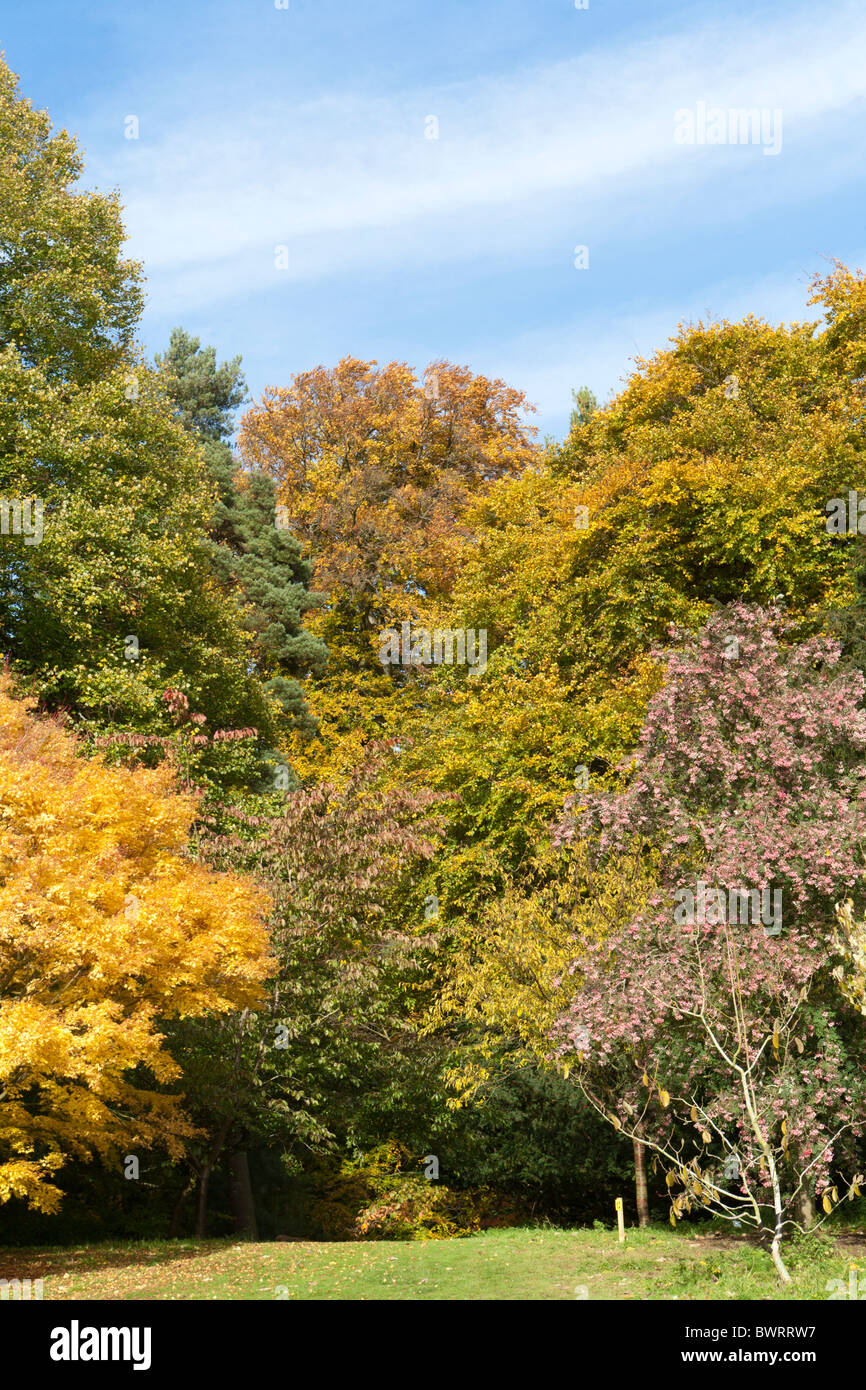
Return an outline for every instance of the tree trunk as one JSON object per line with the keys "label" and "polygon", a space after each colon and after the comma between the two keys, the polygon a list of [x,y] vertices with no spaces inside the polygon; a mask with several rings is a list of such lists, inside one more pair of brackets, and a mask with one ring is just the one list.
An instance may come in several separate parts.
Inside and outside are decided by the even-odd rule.
{"label": "tree trunk", "polygon": [[804,1230],[808,1230],[814,1225],[815,1217],[815,1209],[813,1196],[807,1189],[801,1188],[797,1194],[796,1199],[797,1221]]}
{"label": "tree trunk", "polygon": [[211,1167],[210,1163],[204,1163],[200,1173],[198,1186],[195,1234],[197,1238],[205,1238],[206,1232],[208,1193],[208,1189]]}
{"label": "tree trunk", "polygon": [[258,1240],[258,1235],[254,1199],[250,1178],[247,1151],[241,1151],[232,1154],[229,1161],[230,1171],[230,1191],[235,1233],[250,1240]]}
{"label": "tree trunk", "polygon": [[[633,1140],[638,1225],[642,1228],[649,1226],[650,1222],[648,1199],[646,1159],[646,1145],[636,1136]],[[642,1129],[638,1126],[638,1132],[643,1133]]]}
{"label": "tree trunk", "polygon": [[171,1219],[168,1232],[168,1238],[172,1239],[177,1237],[180,1226],[182,1212],[186,1199],[195,1186],[195,1175],[191,1172],[188,1180],[175,1205]]}

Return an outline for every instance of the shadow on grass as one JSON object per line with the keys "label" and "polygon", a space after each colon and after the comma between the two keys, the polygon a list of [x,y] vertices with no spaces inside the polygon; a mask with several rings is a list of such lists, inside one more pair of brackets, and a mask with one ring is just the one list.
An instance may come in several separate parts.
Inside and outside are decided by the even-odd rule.
{"label": "shadow on grass", "polygon": [[[91,1246],[83,1245],[63,1247],[19,1247],[0,1250],[0,1278],[36,1278],[113,1269],[147,1268],[218,1256],[232,1249],[255,1250],[257,1242],[242,1242],[234,1237],[196,1240],[187,1238],[169,1241],[106,1242]],[[266,1248],[273,1249],[273,1243],[266,1242]]]}

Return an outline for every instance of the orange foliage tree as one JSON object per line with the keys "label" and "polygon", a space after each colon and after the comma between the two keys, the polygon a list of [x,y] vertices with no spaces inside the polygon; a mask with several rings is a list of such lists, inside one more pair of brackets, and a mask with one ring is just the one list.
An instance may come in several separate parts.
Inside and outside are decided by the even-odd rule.
{"label": "orange foliage tree", "polygon": [[459,538],[465,531],[458,520],[468,498],[499,477],[517,475],[535,456],[523,416],[528,407],[522,392],[445,362],[431,364],[420,382],[406,364],[393,362],[379,369],[376,363],[346,357],[333,369],[321,367],[294,377],[290,387],[270,388],[242,421],[240,444],[245,461],[268,470],[277,481],[278,503],[285,508],[290,526],[314,556],[316,585],[328,592],[347,591],[368,597],[385,617],[397,594],[407,585],[431,594],[448,591],[453,578]]}
{"label": "orange foliage tree", "polygon": [[326,640],[330,658],[328,674],[307,684],[308,698],[323,727],[314,757],[306,761],[300,744],[293,751],[293,765],[308,776],[333,778],[359,760],[365,740],[387,736],[395,691],[395,672],[386,673],[378,659],[378,631],[406,620],[416,620],[450,593],[459,568],[461,551],[473,533],[464,516],[469,502],[484,495],[497,479],[518,476],[538,458],[526,412],[531,410],[522,392],[448,362],[431,363],[420,380],[405,363],[378,364],[345,357],[335,368],[319,368],[296,376],[288,387],[270,388],[244,418],[238,439],[245,464],[269,471],[277,483],[278,523],[289,527],[314,561],[314,586],[328,595],[328,607],[308,622]]}

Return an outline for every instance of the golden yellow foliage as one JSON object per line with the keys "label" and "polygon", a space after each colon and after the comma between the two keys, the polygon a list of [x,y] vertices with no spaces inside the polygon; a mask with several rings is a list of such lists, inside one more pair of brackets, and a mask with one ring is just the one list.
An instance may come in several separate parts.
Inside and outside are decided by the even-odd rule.
{"label": "golden yellow foliage", "polygon": [[175,1156],[193,1129],[180,1108],[180,1098],[155,1089],[177,1080],[180,1070],[163,1045],[159,1020],[255,1006],[269,968],[268,939],[262,919],[269,900],[251,881],[196,865],[182,854],[196,810],[196,798],[173,791],[170,768],[128,770],[79,756],[76,739],[56,722],[35,719],[27,702],[12,698],[7,678],[0,682],[0,1202],[17,1195],[45,1212],[58,1208],[62,1193],[48,1180],[72,1154],[82,1159],[161,1143]]}
{"label": "golden yellow foliage", "polygon": [[[643,903],[654,885],[654,862],[638,852],[618,859],[600,870],[592,867],[585,844],[570,850],[560,877],[544,881],[524,892],[510,883],[503,895],[490,903],[483,916],[481,932],[476,928],[458,934],[448,976],[431,1016],[430,1027],[439,1027],[463,1018],[481,1025],[481,1042],[470,1047],[447,1075],[458,1105],[477,1095],[489,1077],[498,1042],[504,1036],[518,1039],[524,1058],[553,1066],[551,1030],[578,982],[569,978],[579,966],[581,952],[586,942],[605,938],[616,923]],[[541,876],[551,870],[554,854],[549,845],[542,850],[534,866]]]}
{"label": "golden yellow foliage", "polygon": [[[837,905],[835,911],[837,926],[835,944],[842,961],[834,967],[832,972],[844,997],[861,1013],[866,1015],[866,922],[855,920],[852,899],[848,899]],[[803,1050],[801,1043],[799,1050]]]}

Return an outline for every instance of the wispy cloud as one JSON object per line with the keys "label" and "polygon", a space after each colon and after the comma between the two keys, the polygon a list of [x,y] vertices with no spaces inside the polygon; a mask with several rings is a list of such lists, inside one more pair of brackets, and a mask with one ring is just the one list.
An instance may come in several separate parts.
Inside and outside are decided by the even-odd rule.
{"label": "wispy cloud", "polygon": [[[518,381],[528,397],[538,408],[541,420],[560,431],[564,430],[572,388],[589,383],[602,397],[619,388],[638,357],[650,358],[658,350],[668,348],[679,324],[725,318],[735,321],[751,313],[773,323],[798,321],[820,322],[820,306],[807,306],[810,273],[780,273],[747,281],[722,280],[680,297],[677,302],[627,309],[620,305],[611,314],[585,314],[551,333],[550,328],[522,333],[499,345],[495,360],[488,363],[482,350],[478,363],[479,370],[494,368],[508,380]],[[859,264],[866,258],[865,247],[861,255],[851,256]]]}
{"label": "wispy cloud", "polygon": [[[822,148],[840,181],[862,168],[862,151],[840,137],[840,127],[864,110],[866,11],[846,5],[792,14],[781,11],[759,23],[741,22],[600,52],[523,72],[370,100],[346,94],[298,104],[281,97],[226,114],[204,98],[189,103],[193,114],[154,139],[154,122],[110,160],[91,168],[92,179],[122,186],[132,251],[146,261],[152,297],[183,308],[274,287],[276,275],[314,281],[408,261],[426,265],[473,257],[531,259],[548,239],[560,208],[572,225],[575,207],[593,206],[608,225],[632,215],[630,200],[638,190],[659,210],[677,189],[719,189],[731,180],[762,181],[782,201],[798,182],[803,158],[822,162]],[[684,147],[673,140],[674,112],[700,101],[728,107],[765,107],[783,110],[782,158],[768,161],[753,146]],[[288,247],[288,271],[275,270],[276,246]],[[439,119],[439,140],[424,139],[427,116]]]}

